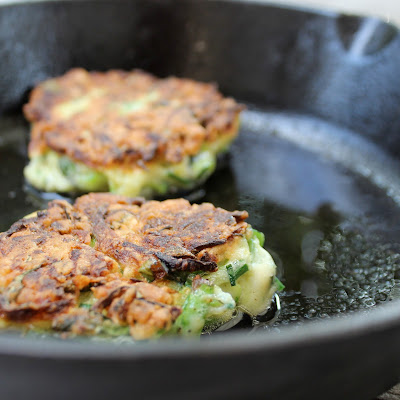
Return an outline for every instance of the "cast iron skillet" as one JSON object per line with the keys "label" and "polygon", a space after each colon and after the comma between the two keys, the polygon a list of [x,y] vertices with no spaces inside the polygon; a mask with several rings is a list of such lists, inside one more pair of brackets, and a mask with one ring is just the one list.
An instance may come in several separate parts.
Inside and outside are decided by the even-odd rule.
{"label": "cast iron skillet", "polygon": [[218,82],[222,91],[248,104],[239,139],[235,144],[229,162],[196,194],[198,200],[207,200],[231,209],[246,208],[251,212],[251,224],[267,233],[267,245],[277,263],[286,288],[282,295],[282,313],[273,326],[251,332],[245,321],[240,328],[195,340],[168,340],[134,345],[84,340],[65,340],[8,333],[0,335],[0,399],[80,399],[137,398],[212,399],[274,398],[285,399],[370,399],[389,388],[400,377],[400,306],[397,300],[399,271],[400,169],[398,160],[400,145],[400,35],[395,28],[377,20],[271,6],[267,4],[236,1],[121,1],[86,1],[81,0],[11,4],[0,6],[0,177],[2,181],[0,219],[1,230],[43,203],[23,184],[22,171],[26,155],[25,145],[28,129],[19,112],[29,90],[39,80],[58,75],[75,66],[101,70],[139,67],[161,76],[171,74]]}

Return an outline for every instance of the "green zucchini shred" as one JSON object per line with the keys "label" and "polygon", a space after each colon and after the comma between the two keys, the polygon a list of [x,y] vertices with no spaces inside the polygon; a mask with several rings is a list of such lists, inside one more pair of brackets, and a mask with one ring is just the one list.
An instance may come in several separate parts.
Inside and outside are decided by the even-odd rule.
{"label": "green zucchini shred", "polygon": [[139,272],[143,277],[144,278],[150,283],[154,281],[154,277],[152,272],[151,271],[148,267],[143,266],[139,268]]}
{"label": "green zucchini shred", "polygon": [[108,181],[105,175],[101,172],[88,167],[81,163],[76,162],[66,156],[59,156],[59,168],[61,172],[74,186],[80,190],[87,191],[91,191],[108,190]]}
{"label": "green zucchini shred", "polygon": [[234,300],[229,294],[222,292],[218,286],[210,286],[206,284],[202,284],[199,288],[189,293],[183,305],[181,314],[175,322],[170,333],[175,334],[179,333],[184,336],[199,336],[206,324],[215,320],[224,319],[230,319],[232,313],[235,307]]}
{"label": "green zucchini shred", "polygon": [[264,233],[257,230],[253,228],[252,227],[253,233],[253,237],[256,237],[258,240],[261,246],[263,247],[265,242],[265,237]]}
{"label": "green zucchini shred", "polygon": [[119,325],[114,323],[110,320],[109,319],[105,319],[99,330],[101,335],[105,335],[108,337],[129,336],[130,334],[130,327],[127,325]]}
{"label": "green zucchini shred", "polygon": [[279,291],[281,291],[285,289],[285,286],[276,276],[272,279],[274,279],[274,285],[276,286],[276,290]]}
{"label": "green zucchini shred", "polygon": [[197,180],[201,180],[206,177],[210,175],[215,170],[216,166],[216,160],[215,156],[213,156],[211,152],[206,150],[203,150],[198,154],[191,159],[191,163],[194,174]]}

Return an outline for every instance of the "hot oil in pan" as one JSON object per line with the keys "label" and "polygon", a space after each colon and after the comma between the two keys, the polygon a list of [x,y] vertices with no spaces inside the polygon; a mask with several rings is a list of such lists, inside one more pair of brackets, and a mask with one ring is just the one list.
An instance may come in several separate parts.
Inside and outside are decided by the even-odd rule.
{"label": "hot oil in pan", "polygon": [[29,201],[23,188],[24,184],[23,169],[26,162],[26,147],[29,127],[22,116],[12,116],[4,118],[0,118],[0,180],[1,184],[0,197],[0,231],[7,230],[11,224],[34,210],[34,205]]}
{"label": "hot oil in pan", "polygon": [[266,236],[266,246],[278,264],[279,276],[287,288],[280,294],[282,311],[274,326],[312,319],[323,319],[336,314],[368,309],[382,302],[397,296],[400,274],[400,209],[398,205],[400,184],[400,166],[383,154],[378,148],[354,134],[308,118],[276,113],[247,112],[244,116],[240,136],[233,147],[228,168],[218,172],[206,185],[206,200],[228,209],[247,209],[250,215],[249,221],[255,228],[264,232]]}
{"label": "hot oil in pan", "polygon": [[[195,201],[208,201],[228,209],[247,209],[250,215],[249,222],[266,235],[266,246],[277,263],[280,277],[287,288],[281,293],[282,311],[274,326],[328,317],[335,314],[370,308],[395,296],[400,284],[400,220],[400,209],[396,201],[400,200],[400,168],[378,149],[355,135],[311,119],[275,113],[245,112],[240,137],[235,143],[226,166],[220,169],[203,187],[205,196]],[[21,116],[0,120],[0,177],[2,182],[0,220],[0,230],[6,230],[15,221],[38,208],[29,191],[23,191],[23,170],[26,160],[26,146],[28,127]],[[245,320],[240,326],[250,326]]]}

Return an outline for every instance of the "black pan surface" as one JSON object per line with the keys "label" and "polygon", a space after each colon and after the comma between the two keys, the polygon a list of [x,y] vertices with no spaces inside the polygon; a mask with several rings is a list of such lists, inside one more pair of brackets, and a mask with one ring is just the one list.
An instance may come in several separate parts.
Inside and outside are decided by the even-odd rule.
{"label": "black pan surface", "polygon": [[273,323],[254,330],[246,319],[231,331],[213,334],[196,341],[174,340],[138,344],[83,340],[62,341],[56,338],[8,333],[0,334],[0,399],[107,398],[130,394],[148,398],[188,398],[370,399],[391,386],[399,378],[400,360],[400,251],[400,164],[398,159],[400,118],[400,36],[396,29],[377,20],[317,13],[238,1],[151,1],[72,1],[0,6],[0,111],[0,177],[4,187],[0,193],[0,230],[6,230],[12,222],[43,206],[52,195],[42,196],[25,185],[22,174],[29,128],[18,111],[33,83],[76,66],[97,69],[142,67],[162,76],[172,74],[219,82],[222,91],[248,104],[239,136],[225,165],[202,187],[188,196],[195,201],[210,201],[227,209],[248,209],[251,224],[266,234],[266,245],[277,264],[286,289],[281,293],[282,312]]}

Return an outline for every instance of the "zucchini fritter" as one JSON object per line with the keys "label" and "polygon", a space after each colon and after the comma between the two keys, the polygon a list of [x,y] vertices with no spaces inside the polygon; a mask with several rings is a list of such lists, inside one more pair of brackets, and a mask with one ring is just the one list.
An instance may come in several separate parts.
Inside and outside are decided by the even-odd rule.
{"label": "zucchini fritter", "polygon": [[32,327],[88,335],[120,336],[130,334],[136,340],[158,337],[165,334],[195,335],[206,329],[212,329],[228,321],[238,308],[253,316],[263,312],[269,305],[272,295],[276,288],[274,282],[275,266],[270,256],[261,246],[262,236],[245,222],[247,212],[229,212],[209,204],[193,205],[182,199],[159,202],[108,194],[90,194],[81,197],[72,205],[60,199],[50,202],[47,210],[40,211],[17,222],[6,232],[0,234],[0,317],[3,325]]}
{"label": "zucchini fritter", "polygon": [[159,79],[147,73],[136,70],[129,72],[114,70],[104,73],[73,69],[64,75],[41,83],[32,91],[29,103],[24,106],[24,114],[32,124],[31,139],[29,150],[30,163],[25,170],[26,179],[36,188],[47,191],[70,192],[108,191],[129,196],[163,194],[180,189],[189,189],[204,181],[215,169],[217,155],[226,150],[237,134],[239,114],[242,108],[232,98],[224,98],[213,85],[172,77],[164,79]]}

